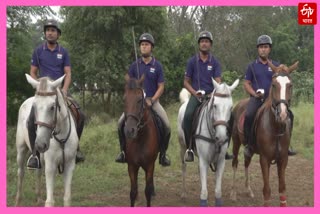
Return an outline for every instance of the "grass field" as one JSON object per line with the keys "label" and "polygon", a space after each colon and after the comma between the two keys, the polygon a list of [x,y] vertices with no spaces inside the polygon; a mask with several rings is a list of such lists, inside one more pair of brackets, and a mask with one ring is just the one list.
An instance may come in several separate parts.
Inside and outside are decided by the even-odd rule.
{"label": "grass field", "polygon": [[[129,181],[126,164],[116,164],[114,160],[119,151],[119,147],[117,135],[116,119],[105,119],[98,113],[90,118],[85,127],[82,138],[80,143],[81,149],[86,156],[86,161],[76,166],[73,179],[72,188],[72,206],[129,206]],[[172,129],[171,142],[169,146],[168,153],[172,163],[170,167],[165,168],[161,167],[156,162],[155,176],[156,190],[159,195],[164,194],[169,190],[177,192],[174,196],[179,197],[179,190],[175,190],[172,184],[180,182],[181,178],[179,147],[177,137],[177,114],[180,104],[176,103],[166,107],[171,124]],[[294,129],[292,140],[292,145],[298,152],[299,157],[309,162],[313,159],[314,143],[314,121],[313,123],[314,108],[313,104],[305,103],[300,103],[292,109],[295,116]],[[16,191],[16,175],[17,171],[15,141],[15,127],[8,127],[7,132],[7,206],[14,206],[14,202]],[[36,206],[36,198],[34,192],[35,183],[34,180],[34,172],[30,171],[26,171],[22,206]],[[55,188],[55,198],[57,206],[62,206],[63,188],[62,177],[57,174]],[[140,198],[144,198],[142,191],[144,188],[144,175],[140,169],[139,182]],[[187,167],[191,172],[197,172],[197,164],[193,164]],[[226,176],[230,176],[232,170],[226,166]],[[166,203],[162,206],[179,206],[176,204],[172,204]],[[195,192],[199,192],[198,184],[193,187]],[[45,199],[45,184],[43,184],[43,199]],[[191,182],[199,182],[193,180],[195,175],[191,175]],[[194,197],[198,198],[198,194]]]}

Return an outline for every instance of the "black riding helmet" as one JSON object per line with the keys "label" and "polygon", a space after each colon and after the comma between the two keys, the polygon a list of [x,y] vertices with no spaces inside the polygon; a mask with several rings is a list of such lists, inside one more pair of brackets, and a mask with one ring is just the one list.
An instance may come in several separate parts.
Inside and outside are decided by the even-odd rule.
{"label": "black riding helmet", "polygon": [[270,36],[266,35],[262,35],[258,37],[257,42],[257,47],[259,47],[259,45],[265,44],[269,44],[271,48],[272,46],[272,40]]}
{"label": "black riding helmet", "polygon": [[58,26],[58,24],[56,20],[50,19],[46,21],[44,25],[44,32],[45,34],[46,30],[48,27],[52,27],[56,28],[60,35],[61,35],[61,30]]}
{"label": "black riding helmet", "polygon": [[200,33],[198,39],[198,45],[200,42],[200,40],[205,38],[210,40],[210,41],[212,45],[213,40],[213,36],[212,36],[211,32],[207,31],[203,31],[201,32]]}
{"label": "black riding helmet", "polygon": [[148,33],[144,33],[140,36],[139,40],[139,44],[140,46],[141,42],[145,41],[150,43],[152,46],[153,48],[154,46],[154,39],[152,35]]}

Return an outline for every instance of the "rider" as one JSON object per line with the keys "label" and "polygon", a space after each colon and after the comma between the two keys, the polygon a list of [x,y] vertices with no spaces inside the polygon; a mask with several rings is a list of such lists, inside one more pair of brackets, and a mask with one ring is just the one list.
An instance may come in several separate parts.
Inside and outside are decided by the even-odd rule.
{"label": "rider", "polygon": [[[125,78],[127,79],[132,78],[136,78],[141,77],[144,73],[145,77],[144,84],[144,88],[146,95],[146,101],[147,105],[153,109],[161,118],[164,123],[165,129],[165,141],[160,143],[160,150],[159,163],[163,166],[170,166],[170,160],[166,156],[166,151],[170,140],[171,130],[168,117],[165,111],[161,105],[159,99],[163,93],[164,89],[164,76],[162,66],[160,62],[152,55],[152,51],[155,43],[152,35],[148,33],[143,33],[139,39],[139,44],[140,50],[142,57],[136,61],[132,63],[127,74]],[[124,112],[120,118],[118,122],[118,132],[121,152],[115,160],[116,162],[123,163],[125,162],[125,139],[124,134],[122,129],[124,124]],[[137,72],[137,62],[138,64],[139,72]]]}
{"label": "rider", "polygon": [[[252,133],[252,125],[254,121],[255,115],[257,111],[262,105],[267,98],[269,94],[269,89],[271,85],[273,73],[271,68],[268,65],[268,60],[270,60],[275,66],[279,66],[279,63],[270,59],[269,56],[272,46],[272,41],[270,36],[266,35],[262,35],[258,37],[257,42],[258,58],[248,65],[248,67],[245,76],[244,88],[249,95],[250,95],[250,99],[246,110],[244,123],[245,147],[244,154],[248,157],[252,157],[253,153],[253,149],[252,147],[253,141],[251,133]],[[288,155],[295,155],[295,152],[289,148]],[[289,110],[292,123],[291,124],[291,130],[292,132],[293,116],[291,111]]]}
{"label": "rider", "polygon": [[199,49],[199,53],[189,59],[188,61],[184,79],[184,87],[192,94],[186,108],[183,124],[186,144],[187,148],[191,148],[186,151],[187,155],[185,161],[190,162],[194,160],[193,152],[190,145],[191,141],[192,123],[195,110],[201,105],[201,101],[204,96],[211,94],[214,88],[211,78],[214,78],[216,82],[221,83],[221,67],[219,62],[210,52],[212,47],[213,37],[210,31],[203,31],[199,34],[198,41]]}
{"label": "rider", "polygon": [[[65,75],[63,86],[61,90],[64,96],[67,97],[78,110],[80,115],[79,123],[77,127],[77,132],[80,140],[83,129],[85,116],[80,110],[79,105],[72,99],[70,94],[68,93],[68,89],[71,82],[71,69],[69,55],[66,49],[61,46],[57,41],[61,34],[61,30],[55,20],[47,20],[45,24],[43,29],[46,42],[35,49],[33,53],[31,63],[30,74],[34,79],[38,79],[38,74],[40,78],[41,77],[49,77],[54,80],[55,80]],[[40,155],[38,151],[35,151],[36,128],[35,121],[34,113],[34,109],[32,106],[28,120],[28,130],[30,143],[32,150],[32,154],[27,161],[27,165],[28,169],[37,169],[41,168],[39,159]],[[78,146],[76,157],[76,162],[80,162],[84,161],[84,155],[80,151]]]}

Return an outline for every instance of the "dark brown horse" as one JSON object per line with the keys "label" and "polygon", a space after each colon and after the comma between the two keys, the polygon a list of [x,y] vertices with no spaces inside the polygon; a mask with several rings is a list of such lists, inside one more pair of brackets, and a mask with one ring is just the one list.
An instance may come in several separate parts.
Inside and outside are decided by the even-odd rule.
{"label": "dark brown horse", "polygon": [[[263,189],[264,201],[264,206],[269,206],[271,198],[271,190],[269,184],[269,173],[270,165],[274,163],[277,164],[279,184],[279,188],[280,206],[286,206],[286,199],[285,172],[288,160],[288,150],[290,142],[291,132],[290,127],[292,122],[288,114],[292,92],[292,84],[290,76],[291,72],[296,69],[298,62],[289,67],[282,65],[276,67],[269,62],[268,64],[275,73],[272,78],[272,83],[270,89],[269,97],[267,99],[258,111],[253,125],[255,133],[254,139],[256,143],[253,146],[254,152],[260,155],[260,164],[262,171],[264,185]],[[234,172],[231,195],[231,199],[236,200],[235,180],[235,176],[238,164],[238,155],[240,146],[244,143],[244,139],[243,124],[245,112],[249,99],[245,99],[240,101],[233,110],[234,118],[234,122],[232,131],[233,149],[234,158],[232,164]],[[245,156],[245,185],[250,196],[255,197],[251,189],[248,174],[248,168],[252,159]]]}
{"label": "dark brown horse", "polygon": [[131,187],[130,196],[131,206],[134,206],[138,191],[137,181],[139,168],[142,167],[145,172],[146,185],[145,188],[145,195],[147,202],[147,206],[151,206],[151,197],[154,193],[154,183],[153,178],[155,162],[157,158],[159,147],[156,124],[153,119],[151,108],[146,105],[145,96],[142,84],[144,80],[144,75],[140,80],[132,79],[127,80],[125,92],[125,123],[124,130],[126,138],[126,158],[128,165],[128,172],[130,177]]}

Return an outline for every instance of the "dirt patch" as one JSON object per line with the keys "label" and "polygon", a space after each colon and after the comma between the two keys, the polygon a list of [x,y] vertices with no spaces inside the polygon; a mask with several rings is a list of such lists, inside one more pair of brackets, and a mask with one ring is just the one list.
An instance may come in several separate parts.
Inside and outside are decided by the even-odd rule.
{"label": "dirt patch", "polygon": [[[155,174],[155,183],[156,195],[152,201],[152,206],[181,207],[199,206],[200,196],[200,183],[198,171],[197,162],[187,164],[187,172],[186,185],[188,189],[187,192],[187,197],[185,201],[181,200],[180,196],[182,187],[181,171],[170,171],[170,167],[166,168],[161,168],[157,166]],[[288,206],[314,206],[314,173],[313,160],[304,159],[298,156],[290,157],[286,172],[286,180],[287,200]],[[231,207],[251,207],[262,206],[263,202],[263,197],[262,192],[263,184],[259,160],[259,156],[254,156],[250,168],[251,187],[255,196],[254,198],[250,198],[245,191],[244,180],[244,171],[243,162],[240,162],[237,174],[237,201],[232,201],[230,197],[232,178],[232,173],[231,161],[227,161],[224,174],[222,190],[224,206]],[[118,191],[113,193],[111,198],[101,200],[108,200],[108,206],[129,206],[130,202],[129,197],[129,183]],[[270,183],[272,196],[271,206],[279,206],[278,183],[277,170],[275,165],[271,165]],[[208,181],[208,200],[209,206],[214,206],[214,189],[215,179],[214,174],[210,170]],[[139,175],[139,195],[135,206],[145,206],[146,204],[144,193],[144,177]]]}

